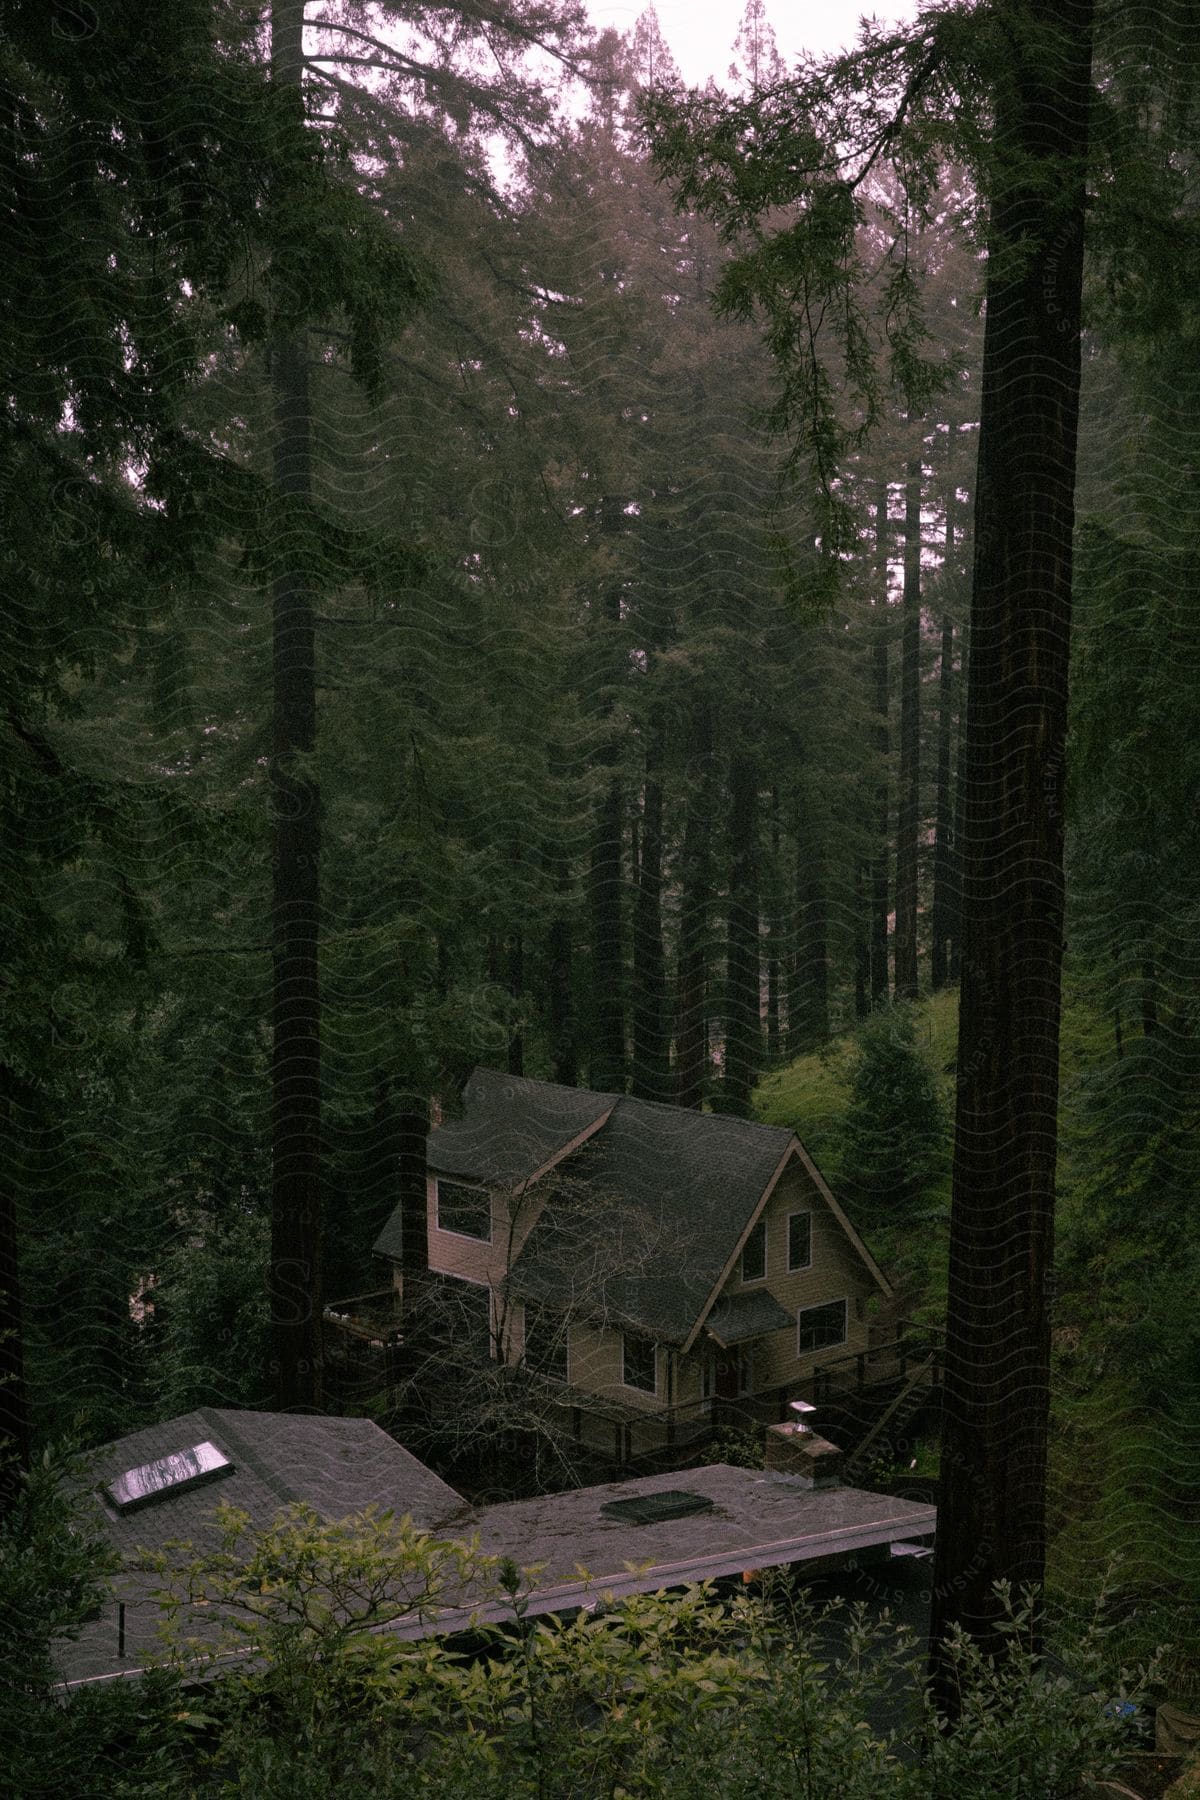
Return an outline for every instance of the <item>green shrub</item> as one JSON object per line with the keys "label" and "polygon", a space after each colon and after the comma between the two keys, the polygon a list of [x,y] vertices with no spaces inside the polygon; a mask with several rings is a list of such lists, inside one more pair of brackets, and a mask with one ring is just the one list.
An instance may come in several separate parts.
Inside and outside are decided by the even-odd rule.
{"label": "green shrub", "polygon": [[[267,1800],[322,1795],[425,1800],[720,1800],[1068,1800],[1085,1775],[1114,1765],[1123,1731],[1106,1665],[1107,1647],[1097,1617],[1070,1651],[1071,1675],[1050,1673],[1031,1648],[1032,1596],[1008,1602],[1001,1655],[989,1662],[967,1639],[956,1639],[951,1656],[960,1676],[961,1718],[953,1727],[933,1713],[924,1691],[924,1648],[890,1620],[836,1605],[817,1607],[788,1575],[722,1601],[708,1587],[597,1603],[569,1621],[531,1616],[528,1608],[530,1573],[435,1539],[385,1515],[332,1526],[296,1508],[265,1533],[250,1534],[244,1515],[227,1512],[221,1550],[175,1573],[170,1583],[175,1658],[245,1653],[212,1688],[213,1742],[195,1757],[197,1780]],[[478,1630],[468,1652],[437,1636],[409,1643],[386,1625],[461,1597],[466,1583],[476,1601],[505,1599],[512,1622]],[[213,1622],[205,1633],[189,1637],[188,1608],[200,1599]]]}
{"label": "green shrub", "polygon": [[850,1101],[842,1124],[838,1189],[850,1201],[855,1217],[870,1224],[899,1225],[916,1222],[922,1212],[921,1202],[946,1168],[949,1121],[939,1079],[917,1045],[913,1017],[908,1009],[896,1006],[876,1012],[860,1030],[850,1074]]}

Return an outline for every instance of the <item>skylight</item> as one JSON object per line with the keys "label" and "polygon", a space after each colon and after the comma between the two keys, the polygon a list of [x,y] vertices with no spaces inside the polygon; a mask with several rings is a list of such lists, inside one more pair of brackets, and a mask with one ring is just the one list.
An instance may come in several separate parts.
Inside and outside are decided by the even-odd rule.
{"label": "skylight", "polygon": [[168,1494],[174,1495],[233,1472],[234,1464],[210,1441],[205,1441],[164,1457],[128,1470],[104,1486],[104,1495],[121,1511],[133,1510]]}
{"label": "skylight", "polygon": [[684,1490],[665,1490],[604,1503],[600,1507],[601,1513],[606,1517],[634,1524],[644,1524],[669,1520],[713,1510],[713,1501],[707,1496]]}

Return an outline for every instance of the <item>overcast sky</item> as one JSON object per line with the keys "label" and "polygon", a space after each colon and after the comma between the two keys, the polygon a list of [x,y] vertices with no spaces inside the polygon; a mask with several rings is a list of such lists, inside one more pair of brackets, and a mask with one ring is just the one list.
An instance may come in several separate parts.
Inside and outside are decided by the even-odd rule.
{"label": "overcast sky", "polygon": [[[732,48],[745,6],[745,0],[655,0],[660,26],[687,83],[702,84],[710,74],[723,84],[732,56]],[[802,48],[824,54],[850,45],[856,35],[858,19],[865,13],[886,24],[915,16],[915,2],[865,5],[859,0],[765,0],[782,56],[788,63]],[[641,0],[619,5],[608,0],[587,0],[588,12],[595,25],[627,32],[645,7]]]}

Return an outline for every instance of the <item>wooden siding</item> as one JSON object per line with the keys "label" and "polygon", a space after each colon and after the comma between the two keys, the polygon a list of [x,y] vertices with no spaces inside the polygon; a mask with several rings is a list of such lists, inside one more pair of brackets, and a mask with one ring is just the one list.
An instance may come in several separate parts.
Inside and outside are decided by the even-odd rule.
{"label": "wooden siding", "polygon": [[[754,1342],[753,1386],[755,1391],[780,1386],[807,1372],[825,1358],[845,1355],[868,1346],[867,1300],[880,1290],[798,1158],[790,1160],[763,1210],[766,1223],[766,1276],[761,1281],[742,1281],[740,1257],[722,1291],[725,1296],[767,1290],[793,1317],[791,1326],[766,1335]],[[797,1326],[794,1322],[800,1309],[842,1299],[847,1300],[847,1336],[845,1344],[800,1357],[797,1353]],[[811,1261],[808,1268],[793,1272],[788,1269],[788,1217],[792,1212],[811,1212]],[[699,1361],[694,1398],[699,1398]]]}

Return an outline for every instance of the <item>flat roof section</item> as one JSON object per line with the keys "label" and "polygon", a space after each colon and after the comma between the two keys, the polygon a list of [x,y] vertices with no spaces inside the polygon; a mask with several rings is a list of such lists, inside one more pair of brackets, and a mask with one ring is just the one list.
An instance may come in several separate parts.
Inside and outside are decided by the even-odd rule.
{"label": "flat roof section", "polygon": [[[931,1535],[936,1527],[935,1507],[849,1487],[809,1489],[773,1473],[716,1464],[480,1509],[472,1519],[484,1554],[510,1556],[523,1566],[543,1564],[529,1597],[529,1612],[543,1613],[591,1604],[605,1594],[615,1598],[737,1574],[747,1569],[786,1566]],[[688,1491],[712,1501],[711,1509],[655,1522],[634,1525],[601,1512],[602,1505],[675,1490],[685,1481]],[[504,1606],[488,1604],[480,1610],[480,1619],[496,1622],[512,1615]],[[455,1629],[443,1613],[438,1630]]]}

